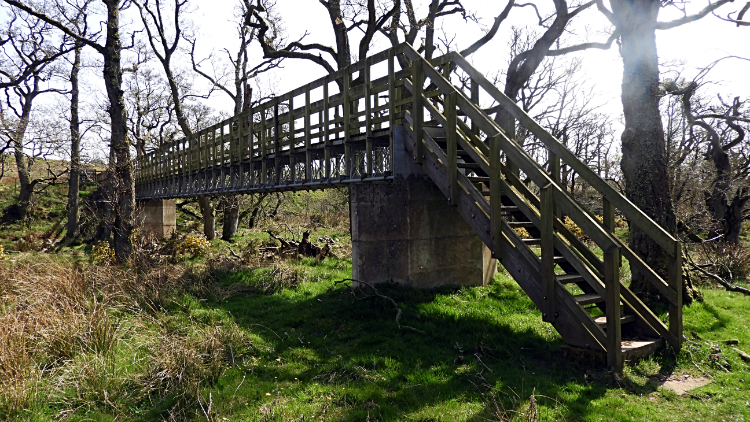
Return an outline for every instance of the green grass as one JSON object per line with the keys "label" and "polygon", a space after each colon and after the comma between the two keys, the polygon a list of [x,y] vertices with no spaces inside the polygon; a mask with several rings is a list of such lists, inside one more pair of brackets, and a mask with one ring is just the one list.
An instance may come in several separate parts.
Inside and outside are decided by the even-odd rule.
{"label": "green grass", "polygon": [[[112,379],[123,378],[123,372],[144,370],[134,363],[149,349],[135,346],[159,341],[154,336],[177,333],[199,339],[214,327],[237,333],[231,356],[221,356],[219,375],[199,381],[197,398],[202,405],[189,411],[197,419],[252,421],[323,420],[444,421],[523,420],[533,394],[541,420],[596,421],[740,421],[750,419],[750,367],[730,349],[722,345],[721,357],[733,372],[729,373],[712,364],[708,345],[730,338],[740,340],[740,348],[750,344],[750,302],[736,294],[706,289],[706,301],[685,309],[686,333],[693,331],[705,340],[687,344],[698,370],[686,351],[676,357],[667,351],[627,367],[620,378],[597,366],[566,359],[558,349],[562,342],[551,326],[542,322],[540,313],[512,280],[500,273],[491,286],[414,290],[391,286],[378,287],[381,293],[393,298],[403,310],[401,322],[425,333],[397,328],[393,305],[382,299],[355,297],[348,284],[333,284],[351,275],[351,261],[337,259],[284,264],[287,271],[295,271],[306,280],[295,289],[281,289],[272,294],[259,293],[251,287],[268,279],[269,268],[219,272],[215,287],[206,294],[187,293],[177,296],[149,327],[134,328],[113,353]],[[103,398],[73,412],[70,420],[153,420],[165,416],[177,398],[159,394],[130,406],[126,415],[113,411]],[[700,376],[703,370],[715,380],[684,398],[656,386],[655,379],[666,374]],[[39,415],[59,413],[62,409],[53,404],[38,409]],[[57,402],[70,403],[73,397],[62,397]],[[72,389],[68,395],[82,394]]]}

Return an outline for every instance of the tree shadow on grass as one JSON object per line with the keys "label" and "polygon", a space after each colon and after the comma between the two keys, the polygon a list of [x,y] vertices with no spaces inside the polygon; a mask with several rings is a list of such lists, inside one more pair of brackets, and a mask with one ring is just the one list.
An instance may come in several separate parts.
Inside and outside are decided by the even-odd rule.
{"label": "tree shadow on grass", "polygon": [[[449,413],[467,408],[466,402],[483,409],[467,420],[485,421],[502,409],[507,414],[519,411],[532,393],[549,397],[575,397],[560,400],[563,406],[553,410],[569,420],[580,420],[590,412],[589,403],[605,394],[608,388],[619,386],[607,370],[567,360],[559,350],[561,342],[558,335],[540,333],[541,314],[521,290],[496,283],[479,297],[469,288],[440,288],[432,290],[418,290],[386,285],[377,286],[380,292],[394,299],[404,311],[400,322],[420,330],[425,334],[399,328],[395,321],[396,311],[390,302],[379,298],[356,298],[348,286],[338,285],[321,292],[263,295],[237,295],[222,301],[208,300],[204,306],[227,311],[238,325],[261,337],[269,347],[259,353],[268,365],[254,367],[255,389],[262,389],[263,382],[298,382],[298,388],[291,387],[286,394],[308,396],[313,391],[328,391],[326,399],[340,413],[331,420],[360,421],[369,417],[383,420],[432,420],[445,409],[444,420],[454,419]],[[657,387],[619,385],[624,388],[649,393]],[[240,390],[240,394],[255,395],[256,402],[263,399],[260,391]]]}

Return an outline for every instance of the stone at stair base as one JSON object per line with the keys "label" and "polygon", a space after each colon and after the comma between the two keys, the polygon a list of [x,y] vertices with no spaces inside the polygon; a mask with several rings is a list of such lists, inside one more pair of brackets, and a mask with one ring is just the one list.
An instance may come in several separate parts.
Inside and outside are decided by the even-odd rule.
{"label": "stone at stair base", "polygon": [[149,235],[158,238],[169,237],[176,229],[176,205],[174,200],[170,200],[152,199],[138,202],[138,211],[137,225],[143,231],[144,235]]}
{"label": "stone at stair base", "polygon": [[395,176],[393,183],[371,184],[352,184],[350,193],[353,275],[353,279],[371,283],[391,282],[417,288],[428,288],[444,285],[484,285],[495,274],[492,265],[496,263],[483,243],[443,194],[412,160],[401,141],[401,128],[397,127],[394,136],[396,155],[394,162]]}

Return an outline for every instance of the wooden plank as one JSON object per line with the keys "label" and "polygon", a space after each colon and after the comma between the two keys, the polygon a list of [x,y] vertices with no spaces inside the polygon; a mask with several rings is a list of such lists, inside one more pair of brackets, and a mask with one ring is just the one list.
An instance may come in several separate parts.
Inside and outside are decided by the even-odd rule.
{"label": "wooden plank", "polygon": [[351,128],[351,114],[352,102],[350,98],[350,84],[351,74],[349,70],[344,72],[343,81],[343,92],[344,96],[343,109],[343,121],[345,145],[344,150],[344,160],[345,158],[344,169],[347,178],[353,174],[352,169],[352,165],[351,148],[348,142],[350,140]]}
{"label": "wooden plank", "polygon": [[621,345],[622,338],[621,331],[620,283],[619,274],[619,252],[616,248],[614,251],[604,253],[604,263],[605,267],[604,276],[604,282],[606,290],[605,301],[606,299],[607,335],[607,354],[608,366],[617,371],[622,370],[623,360]]}
{"label": "wooden plank", "polygon": [[312,158],[310,149],[311,143],[311,120],[310,97],[310,91],[309,86],[305,91],[305,115],[304,119],[305,123],[305,178],[307,182],[312,181],[312,167],[311,169],[312,162]]}
{"label": "wooden plank", "polygon": [[501,243],[504,239],[502,233],[502,228],[504,221],[502,214],[502,196],[503,192],[502,185],[500,148],[497,137],[491,137],[489,140],[490,153],[489,157],[490,183],[490,199],[491,217],[490,221],[491,225],[492,246],[493,256],[502,262],[502,257],[500,254],[503,249]]}
{"label": "wooden plank", "polygon": [[542,310],[543,314],[543,320],[547,322],[554,323],[556,319],[556,315],[557,311],[555,302],[556,298],[555,292],[556,288],[556,282],[554,269],[555,265],[554,259],[555,255],[554,240],[554,203],[555,199],[551,184],[541,188],[541,202],[540,211],[541,223],[540,227],[541,237],[541,271],[540,269],[543,295],[545,306]]}
{"label": "wooden plank", "polygon": [[[324,116],[324,132],[323,130],[324,138],[324,143],[326,146],[330,145],[330,141],[329,102],[329,83],[326,78],[326,83],[323,85],[324,89],[323,97],[324,106],[323,110]],[[331,177],[330,149],[326,147],[324,151],[325,169],[325,179],[330,179]]]}
{"label": "wooden plank", "polygon": [[457,143],[456,122],[457,118],[456,109],[456,93],[455,91],[445,95],[445,111],[447,123],[445,127],[447,142],[447,171],[449,192],[450,192],[449,198],[451,205],[457,206],[458,202],[458,189],[457,176],[458,172],[457,159]]}
{"label": "wooden plank", "polygon": [[413,100],[412,109],[413,127],[414,139],[416,140],[415,147],[415,159],[416,163],[421,164],[423,159],[422,157],[424,153],[422,143],[423,124],[424,118],[424,98],[422,93],[423,89],[423,62],[420,56],[412,64],[412,80],[413,88],[412,92]]}
{"label": "wooden plank", "polygon": [[680,242],[675,245],[676,250],[672,252],[673,258],[669,261],[668,273],[669,285],[675,293],[675,300],[669,304],[669,329],[673,337],[676,341],[670,342],[675,349],[679,350],[681,346],[683,338],[683,301],[682,292],[683,294],[682,275],[683,271],[682,264],[682,252]]}
{"label": "wooden plank", "polygon": [[366,171],[367,177],[372,177],[373,173],[373,168],[372,143],[371,139],[372,133],[372,111],[371,96],[370,65],[364,67],[363,71],[364,73],[365,107],[365,121],[366,129],[365,127],[366,139]]}
{"label": "wooden plank", "polygon": [[531,131],[542,142],[593,187],[618,208],[631,222],[642,229],[668,253],[672,253],[676,239],[631,202],[602,179],[558,141],[542,128],[539,124],[499,90],[479,72],[474,69],[460,54],[456,54],[455,61],[458,66],[481,85],[483,89],[487,92],[517,120],[527,129]]}

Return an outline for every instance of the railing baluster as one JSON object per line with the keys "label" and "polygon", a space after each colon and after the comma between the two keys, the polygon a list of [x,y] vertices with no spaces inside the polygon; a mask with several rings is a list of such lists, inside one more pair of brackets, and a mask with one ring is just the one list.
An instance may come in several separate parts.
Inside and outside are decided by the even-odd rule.
{"label": "railing baluster", "polygon": [[344,150],[345,170],[344,168],[346,179],[352,176],[352,162],[350,142],[351,121],[351,116],[352,102],[350,96],[350,84],[351,74],[349,68],[347,68],[343,77],[343,116],[344,122],[343,126],[344,130]]}
{"label": "railing baluster", "polygon": [[371,140],[372,132],[372,120],[371,91],[371,84],[370,65],[366,62],[364,68],[364,87],[365,97],[366,127],[366,171],[367,177],[371,177],[373,173],[372,138]]}
{"label": "railing baluster", "polygon": [[676,241],[670,259],[668,270],[668,278],[669,285],[674,291],[676,295],[675,303],[669,303],[669,331],[673,334],[676,339],[676,344],[671,344],[675,349],[679,349],[683,340],[683,282],[682,277],[683,273],[682,264],[682,251],[680,242]]}
{"label": "railing baluster", "polygon": [[331,179],[331,165],[330,160],[331,156],[329,147],[330,145],[330,139],[329,106],[330,108],[329,99],[329,82],[327,76],[324,81],[323,106],[323,120],[324,128],[323,132],[324,146],[325,175],[325,179]]}
{"label": "railing baluster", "polygon": [[308,182],[312,181],[311,166],[311,150],[310,152],[311,144],[311,120],[310,93],[310,89],[309,84],[305,90],[305,180]]}
{"label": "railing baluster", "polygon": [[267,143],[266,120],[266,110],[265,105],[260,108],[261,118],[260,116],[261,124],[261,135],[260,139],[261,155],[261,179],[260,181],[261,185],[266,185],[267,171],[267,161],[266,163],[267,148],[266,143]]}
{"label": "railing baluster", "polygon": [[[470,80],[470,89],[471,99],[473,103],[479,105],[479,86],[475,80],[472,77]],[[471,122],[471,131],[477,136],[479,136],[479,128],[473,120]]]}
{"label": "railing baluster", "polygon": [[389,109],[389,124],[390,138],[389,153],[390,155],[391,171],[393,170],[394,156],[394,148],[393,131],[396,124],[396,108],[395,104],[396,100],[396,88],[395,65],[395,53],[392,48],[389,52],[388,61],[389,95],[388,93]]}
{"label": "railing baluster", "polygon": [[540,208],[541,224],[540,230],[541,234],[541,269],[542,292],[544,302],[543,313],[543,320],[547,322],[555,322],[557,316],[556,312],[556,284],[554,268],[555,267],[554,258],[555,253],[554,246],[554,216],[553,212],[554,208],[554,188],[550,185],[541,188]]}
{"label": "railing baluster", "polygon": [[502,181],[500,155],[500,143],[499,138],[500,134],[489,138],[489,146],[490,154],[489,158],[490,172],[490,200],[491,214],[490,218],[494,257],[502,262],[502,252],[504,237],[502,230],[504,222],[502,215]]}
{"label": "railing baluster", "polygon": [[458,191],[459,193],[457,178],[458,169],[457,164],[457,136],[456,129],[457,111],[456,107],[457,95],[455,91],[446,95],[445,102],[446,133],[447,143],[447,168],[450,197],[449,198],[451,205],[458,206]]}
{"label": "railing baluster", "polygon": [[619,267],[619,248],[615,248],[612,252],[604,252],[604,274],[606,314],[607,325],[606,329],[607,339],[607,354],[608,366],[618,371],[622,368],[623,362],[623,358],[621,346],[621,317]]}
{"label": "railing baluster", "polygon": [[423,64],[421,59],[416,59],[412,64],[412,78],[414,90],[413,95],[412,115],[413,121],[413,131],[415,146],[415,161],[419,164],[423,164],[423,135],[422,131],[423,123],[423,112],[424,112],[422,95],[423,87]]}
{"label": "railing baluster", "polygon": [[279,121],[279,98],[277,97],[274,102],[274,171],[274,184],[279,185],[281,181],[281,158],[280,156],[281,150],[280,141],[281,143],[280,134],[280,129],[281,125]]}
{"label": "railing baluster", "polygon": [[[562,187],[561,183],[560,162],[559,157],[550,150],[548,150],[549,168],[551,179],[556,183]],[[553,210],[554,215],[559,218],[561,215],[559,207],[555,206]]]}
{"label": "railing baluster", "polygon": [[290,179],[291,183],[296,183],[296,172],[295,165],[296,167],[295,150],[295,141],[294,102],[294,96],[290,94],[288,102],[288,114],[289,118],[288,129],[288,134],[287,138],[289,143],[289,159]]}

